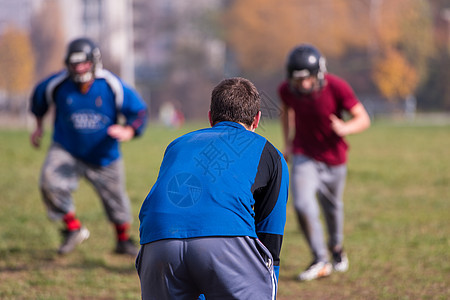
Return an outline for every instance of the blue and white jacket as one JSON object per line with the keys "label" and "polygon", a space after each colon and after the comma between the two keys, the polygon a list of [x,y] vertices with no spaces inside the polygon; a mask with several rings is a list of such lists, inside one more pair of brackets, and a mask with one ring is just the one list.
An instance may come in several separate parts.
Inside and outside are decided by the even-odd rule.
{"label": "blue and white jacket", "polygon": [[55,104],[55,112],[53,141],[61,146],[75,157],[87,163],[95,165],[104,166],[109,164],[120,157],[119,141],[108,136],[107,130],[109,126],[117,123],[119,115],[123,115],[126,123],[134,128],[136,136],[140,135],[145,128],[147,120],[147,107],[136,91],[126,85],[114,74],[101,68],[96,73],[94,82],[86,94],[81,93],[76,83],[69,78],[69,73],[65,70],[46,78],[35,87],[31,99],[31,112],[37,117],[43,117],[51,105]]}

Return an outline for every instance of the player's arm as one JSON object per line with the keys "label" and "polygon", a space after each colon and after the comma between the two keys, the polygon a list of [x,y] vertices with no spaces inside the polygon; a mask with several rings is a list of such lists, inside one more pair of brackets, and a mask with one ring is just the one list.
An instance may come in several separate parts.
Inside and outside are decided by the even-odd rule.
{"label": "player's arm", "polygon": [[43,135],[44,131],[43,126],[43,118],[41,117],[35,117],[36,125],[35,130],[31,133],[30,138],[31,143],[35,148],[39,148],[40,146],[41,139]]}
{"label": "player's arm", "polygon": [[[124,84],[123,89],[124,95],[123,104],[121,108],[121,113],[125,118],[125,125],[116,125],[111,126],[112,128],[107,132],[111,135],[121,135],[122,141],[131,139],[133,137],[141,135],[145,128],[147,123],[148,115],[147,107],[146,103],[142,100],[138,93],[133,89]],[[121,128],[117,127],[121,126]],[[120,140],[120,136],[118,139]]]}
{"label": "player's arm", "polygon": [[40,83],[35,87],[30,100],[30,112],[34,115],[35,119],[35,128],[30,136],[30,141],[33,147],[38,148],[40,147],[41,138],[42,138],[44,131],[43,123],[44,117],[48,110],[49,106],[49,102],[46,96],[46,89],[48,82],[48,80]]}
{"label": "player's arm", "polygon": [[252,188],[255,201],[254,209],[255,215],[256,232],[260,240],[271,253],[274,261],[273,263],[275,272],[278,279],[280,260],[280,255],[286,219],[286,206],[288,194],[288,188],[289,176],[286,163],[281,154],[271,144],[267,142],[262,153],[255,182]]}
{"label": "player's arm", "polygon": [[282,129],[282,133],[284,145],[283,154],[285,159],[288,160],[288,159],[292,152],[292,140],[291,140],[293,124],[294,115],[294,111],[288,106],[283,102],[282,103],[280,117]]}
{"label": "player's arm", "polygon": [[350,115],[351,115],[351,119],[347,121],[342,120],[335,115],[334,114],[330,115],[331,125],[334,132],[338,135],[342,137],[347,135],[359,133],[367,129],[370,125],[370,118],[367,112],[362,104],[358,102],[358,103],[353,106],[349,111]]}

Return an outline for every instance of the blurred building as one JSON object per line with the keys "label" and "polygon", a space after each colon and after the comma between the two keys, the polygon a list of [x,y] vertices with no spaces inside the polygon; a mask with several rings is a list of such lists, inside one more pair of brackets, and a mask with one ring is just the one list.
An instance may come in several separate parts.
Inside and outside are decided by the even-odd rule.
{"label": "blurred building", "polygon": [[[82,36],[88,36],[99,43],[105,56],[119,67],[121,75],[134,81],[134,57],[140,66],[149,65],[157,69],[166,64],[172,57],[171,50],[175,43],[188,45],[202,42],[201,47],[205,49],[212,67],[219,68],[223,67],[224,47],[223,42],[210,34],[209,37],[203,38],[206,32],[200,30],[206,19],[203,13],[216,10],[222,6],[223,0],[197,0],[193,2],[178,0],[169,1],[163,0],[116,0],[112,1],[98,0],[0,0],[0,35],[8,24],[13,24],[25,30],[29,30],[33,13],[40,9],[47,2],[59,2],[63,22],[62,27],[65,33],[65,41],[67,42],[76,37]],[[194,18],[197,22],[192,22]],[[53,17],[49,14],[49,18]]]}
{"label": "blurred building", "polygon": [[13,25],[22,29],[27,30],[30,28],[31,17],[33,12],[40,4],[44,0],[0,0],[0,36],[8,26]]}
{"label": "blurred building", "polygon": [[[26,31],[30,30],[31,22],[34,13],[41,9],[46,2],[57,1],[59,5],[63,23],[61,26],[64,32],[64,38],[66,43],[74,38],[82,36],[90,37],[100,45],[104,58],[108,61],[109,65],[113,70],[121,75],[127,82],[134,83],[133,35],[132,8],[132,0],[116,0],[112,1],[96,0],[0,0],[0,35],[8,26],[12,25]],[[52,17],[50,12],[48,18]]]}
{"label": "blurred building", "polygon": [[176,103],[180,110],[185,114],[187,119],[204,117],[204,113],[197,108],[207,105],[201,101],[209,98],[209,92],[211,84],[224,76],[226,63],[227,51],[220,25],[219,16],[225,2],[221,0],[197,0],[193,1],[177,0],[133,0],[134,44],[136,68],[136,85],[147,95],[151,93],[152,99],[150,106],[151,113],[157,112],[166,103]]}
{"label": "blurred building", "polygon": [[59,0],[63,17],[67,41],[80,36],[87,36],[91,38],[99,44],[101,48],[103,56],[109,63],[108,67],[113,71],[120,74],[130,84],[134,84],[134,69],[132,15],[132,0],[116,0],[112,1],[96,0]]}
{"label": "blurred building", "polygon": [[217,28],[211,28],[208,18],[215,14],[223,5],[223,0],[198,0],[194,1],[176,0],[169,1],[163,0],[133,0],[134,37],[136,60],[141,65],[142,63],[151,65],[157,69],[166,64],[173,59],[173,50],[182,44],[186,48],[194,48],[196,47],[204,49],[206,57],[211,63],[212,68],[223,68],[224,44],[222,40],[218,38]]}
{"label": "blurred building", "polygon": [[[59,28],[63,33],[58,43],[62,44],[81,36],[86,36],[98,43],[101,49],[105,67],[119,75],[128,83],[137,87],[147,100],[156,95],[157,100],[151,104],[151,111],[158,111],[162,103],[178,98],[188,102],[192,99],[205,98],[204,92],[195,94],[194,88],[188,96],[185,92],[189,82],[194,79],[195,90],[209,90],[211,83],[224,76],[227,57],[227,51],[218,20],[219,11],[223,8],[224,0],[198,0],[192,1],[176,0],[8,0],[0,0],[0,34],[9,23],[31,32],[33,20],[37,15],[48,20],[62,20]],[[43,36],[44,46],[51,34],[47,28],[45,34],[38,30],[34,34]],[[202,104],[188,106],[193,113],[186,111],[186,116],[191,117],[197,111],[193,108]],[[53,17],[59,12],[59,18]]]}

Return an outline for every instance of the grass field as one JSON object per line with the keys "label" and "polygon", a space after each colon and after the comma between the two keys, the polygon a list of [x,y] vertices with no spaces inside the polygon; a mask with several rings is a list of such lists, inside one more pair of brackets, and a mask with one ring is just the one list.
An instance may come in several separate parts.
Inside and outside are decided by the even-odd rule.
{"label": "grass field", "polygon": [[[294,277],[310,263],[310,255],[298,227],[290,204],[282,254],[278,299],[450,299],[450,125],[436,125],[383,122],[379,121],[363,134],[348,137],[351,144],[348,181],[345,196],[345,244],[350,260],[350,270],[344,274],[332,274],[329,278],[300,284]],[[73,253],[64,257],[57,256],[56,251],[60,241],[58,224],[48,221],[37,187],[39,173],[50,139],[50,131],[45,137],[42,149],[36,150],[30,148],[27,131],[7,129],[0,132],[0,299],[140,299],[139,283],[133,259],[115,256],[112,252],[114,245],[114,231],[108,223],[98,200],[90,186],[83,180],[75,196],[78,215],[91,232],[91,237]],[[123,149],[127,171],[127,185],[136,218],[133,227],[133,236],[138,239],[137,215],[142,202],[156,178],[164,149],[173,138],[199,127],[206,127],[207,123],[187,124],[181,130],[172,130],[152,124],[142,138],[123,145]],[[257,132],[269,138],[277,146],[281,145],[280,129],[277,123],[265,123]]]}

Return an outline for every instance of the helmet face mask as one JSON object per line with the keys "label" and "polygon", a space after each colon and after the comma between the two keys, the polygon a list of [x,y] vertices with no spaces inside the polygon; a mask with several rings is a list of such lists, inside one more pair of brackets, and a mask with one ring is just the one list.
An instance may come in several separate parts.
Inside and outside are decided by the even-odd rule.
{"label": "helmet face mask", "polygon": [[[291,88],[301,93],[311,93],[315,88],[320,88],[323,83],[324,78],[324,74],[326,71],[325,59],[321,54],[314,46],[306,44],[301,44],[292,50],[288,57],[287,64],[287,76],[290,82]],[[314,81],[314,86],[310,87],[306,82],[310,80]],[[303,86],[302,81],[305,81]]]}
{"label": "helmet face mask", "polygon": [[66,55],[65,59],[65,63],[68,70],[71,78],[74,82],[79,83],[85,83],[91,81],[95,77],[95,73],[97,69],[101,68],[101,54],[99,49],[90,39],[84,38],[80,38],[72,41],[68,46]]}
{"label": "helmet face mask", "polygon": [[319,79],[315,76],[306,76],[304,77],[292,77],[289,81],[290,88],[296,93],[307,94],[312,93],[318,86]]}
{"label": "helmet face mask", "polygon": [[67,66],[67,68],[70,74],[72,80],[77,83],[83,83],[90,82],[94,77],[94,65],[91,61],[87,60],[80,62],[70,62]]}

